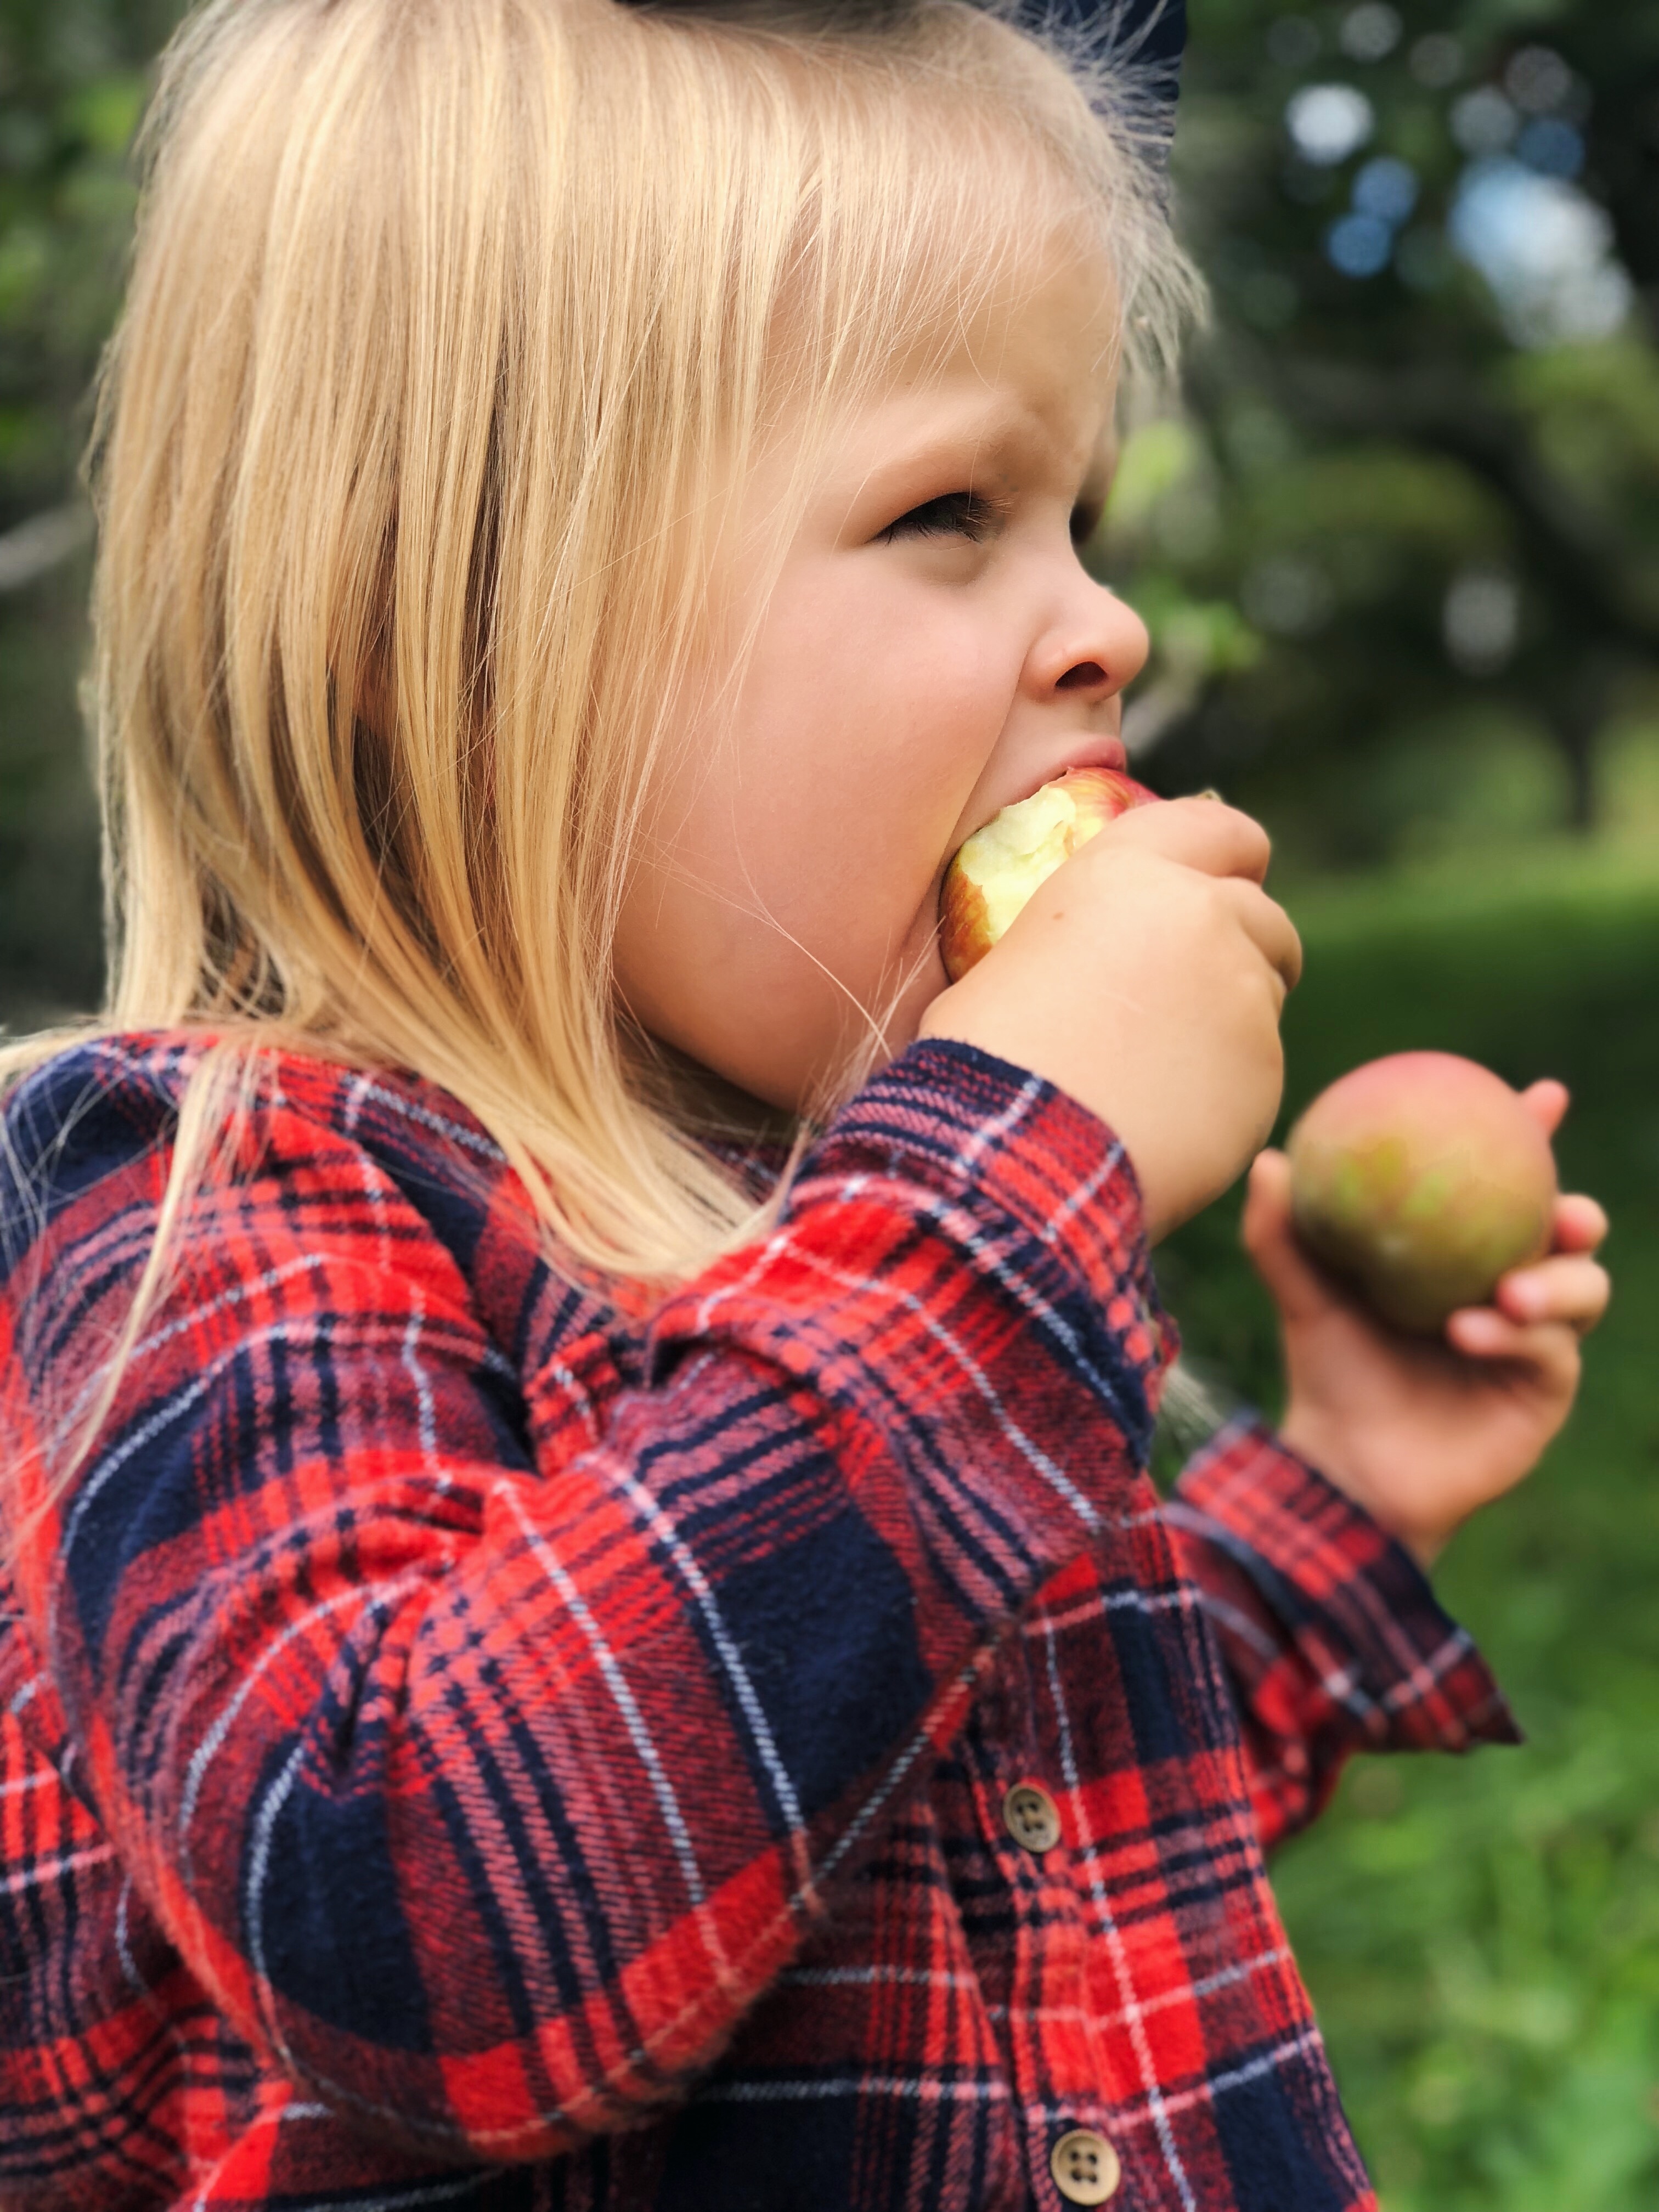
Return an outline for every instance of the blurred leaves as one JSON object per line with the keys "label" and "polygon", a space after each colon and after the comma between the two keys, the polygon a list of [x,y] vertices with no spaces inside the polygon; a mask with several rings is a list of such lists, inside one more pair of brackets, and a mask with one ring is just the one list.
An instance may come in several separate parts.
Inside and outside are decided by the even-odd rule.
{"label": "blurred leaves", "polygon": [[84,647],[85,562],[77,553],[85,534],[71,509],[78,459],[89,426],[89,386],[115,311],[135,198],[126,154],[149,82],[149,60],[177,13],[170,0],[0,0],[0,1000],[9,1018],[27,1022],[56,1008],[95,1004],[101,973],[96,826],[75,693]]}
{"label": "blurred leaves", "polygon": [[153,41],[167,27],[172,10],[137,0],[6,0],[0,7],[0,527],[31,509],[62,500],[84,434],[86,388],[112,314],[134,200],[125,156],[143,99]]}
{"label": "blurred leaves", "polygon": [[[1382,860],[1420,843],[1448,781],[1370,772],[1382,753],[1466,750],[1491,763],[1507,728],[1526,804],[1503,802],[1486,827],[1504,837],[1557,822],[1589,823],[1597,805],[1596,750],[1613,726],[1659,712],[1659,0],[1458,0],[1405,11],[1372,1],[1288,9],[1273,0],[1195,0],[1175,160],[1183,225],[1213,285],[1215,324],[1194,350],[1187,417],[1133,428],[1096,558],[1148,617],[1156,651],[1146,687],[1159,709],[1127,723],[1155,781],[1171,789],[1214,784],[1267,815],[1291,860],[1314,868]],[[1255,648],[1194,660],[1190,610],[1201,607],[1211,635],[1228,606]],[[1559,773],[1540,775],[1539,747],[1553,749]]]}

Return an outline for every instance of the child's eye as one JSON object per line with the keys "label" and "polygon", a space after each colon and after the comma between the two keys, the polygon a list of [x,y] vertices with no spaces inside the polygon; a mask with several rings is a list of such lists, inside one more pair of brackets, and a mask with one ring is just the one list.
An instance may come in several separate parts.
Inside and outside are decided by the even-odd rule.
{"label": "child's eye", "polygon": [[896,520],[878,534],[887,543],[905,537],[936,537],[963,536],[977,544],[989,536],[1000,517],[992,501],[978,494],[963,490],[945,495],[920,505]]}

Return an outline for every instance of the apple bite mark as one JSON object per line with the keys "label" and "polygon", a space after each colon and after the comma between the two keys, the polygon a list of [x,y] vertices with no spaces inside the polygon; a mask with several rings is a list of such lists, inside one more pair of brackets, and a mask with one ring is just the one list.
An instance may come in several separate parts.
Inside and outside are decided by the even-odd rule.
{"label": "apple bite mark", "polygon": [[1158,802],[1157,796],[1119,770],[1099,767],[1071,769],[1025,799],[1006,807],[965,841],[950,864],[940,893],[941,952],[947,975],[954,984],[996,944],[1038,887],[1080,848],[1117,817],[1134,807]]}
{"label": "apple bite mark", "polygon": [[1408,1334],[1437,1334],[1453,1311],[1488,1303],[1501,1275],[1543,1256],[1549,1248],[1558,1185],[1549,1139],[1518,1095],[1497,1074],[1456,1055],[1420,1051],[1394,1055],[1358,1067],[1320,1094],[1289,1137],[1293,1220],[1299,1237],[1312,1255],[1353,1282],[1379,1317]]}

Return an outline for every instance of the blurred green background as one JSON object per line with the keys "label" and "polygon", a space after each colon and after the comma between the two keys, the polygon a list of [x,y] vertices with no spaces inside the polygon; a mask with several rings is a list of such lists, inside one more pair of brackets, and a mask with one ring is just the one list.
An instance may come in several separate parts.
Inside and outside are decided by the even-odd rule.
{"label": "blurred green background", "polygon": [[[1433,6],[1195,0],[1175,161],[1183,226],[1214,286],[1215,320],[1191,359],[1186,412],[1132,427],[1108,523],[1091,556],[1150,618],[1156,653],[1127,720],[1140,774],[1170,792],[1216,784],[1274,831],[1279,889],[1305,933],[1309,971],[1287,1017],[1291,1111],[1341,1069],[1382,1051],[1428,1045],[1474,1054],[1517,1082],[1551,1072],[1573,1086],[1563,1173],[1614,1212],[1615,1312],[1590,1347],[1583,1404],[1535,1479],[1458,1538],[1439,1580],[1510,1688],[1530,1743],[1465,1760],[1360,1761],[1329,1818],[1277,1861],[1275,1878],[1387,2212],[1655,2212],[1659,2206],[1659,0],[1452,0]],[[132,199],[125,152],[173,0],[0,0],[0,1019],[14,1030],[97,1000],[100,975],[96,832],[76,693],[84,653],[87,526],[74,481],[91,374],[117,298]],[[1276,1386],[1271,1315],[1237,1254],[1236,1205],[1224,1203],[1164,1249],[1161,1272],[1200,1372],[1271,1407]]]}

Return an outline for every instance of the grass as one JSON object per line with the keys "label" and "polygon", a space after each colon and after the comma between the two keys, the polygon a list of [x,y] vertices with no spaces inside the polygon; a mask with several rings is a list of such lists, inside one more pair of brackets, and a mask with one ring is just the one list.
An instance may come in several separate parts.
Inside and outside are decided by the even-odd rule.
{"label": "grass", "polygon": [[[1274,1880],[1355,2125],[1389,2212],[1653,2212],[1659,2204],[1659,861],[1609,843],[1401,873],[1346,890],[1286,896],[1308,946],[1307,975],[1287,1013],[1288,1115],[1346,1067],[1388,1051],[1426,1046],[1468,1053],[1517,1082],[1554,1073],[1571,1086],[1575,1104],[1558,1144],[1565,1182],[1597,1194],[1613,1216],[1614,1309],[1589,1348],[1584,1389],[1571,1423],[1529,1482],[1462,1531],[1436,1576],[1442,1595],[1491,1658],[1529,1736],[1523,1750],[1355,1762],[1327,1819],[1276,1859]],[[1160,1272],[1193,1354],[1243,1393],[1273,1406],[1276,1371],[1271,1312],[1236,1249],[1237,1201],[1213,1209],[1164,1249]]]}

